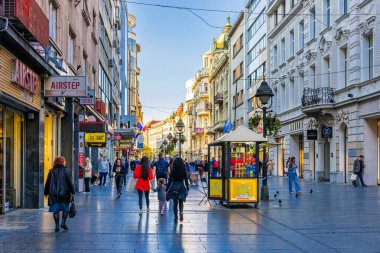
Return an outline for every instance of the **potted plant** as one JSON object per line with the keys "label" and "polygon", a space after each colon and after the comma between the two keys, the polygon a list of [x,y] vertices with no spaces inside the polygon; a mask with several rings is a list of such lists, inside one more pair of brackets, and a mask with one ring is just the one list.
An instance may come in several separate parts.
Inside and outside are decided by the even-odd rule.
{"label": "potted plant", "polygon": [[258,127],[259,126],[262,119],[261,115],[257,113],[255,113],[249,120],[249,124],[252,129],[254,129]]}
{"label": "potted plant", "polygon": [[274,115],[269,114],[266,119],[266,122],[265,122],[267,130],[267,135],[270,136],[275,137],[277,136],[279,131],[281,128],[281,121]]}

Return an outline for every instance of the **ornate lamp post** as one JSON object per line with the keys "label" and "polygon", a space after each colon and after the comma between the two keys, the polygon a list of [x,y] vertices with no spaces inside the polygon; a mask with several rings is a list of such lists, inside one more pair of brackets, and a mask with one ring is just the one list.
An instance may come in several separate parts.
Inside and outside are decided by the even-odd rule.
{"label": "ornate lamp post", "polygon": [[179,119],[175,126],[178,131],[179,135],[179,155],[181,158],[182,148],[181,150],[182,146],[181,148],[182,142],[182,134],[184,130],[185,126],[182,120],[183,119]]}
{"label": "ornate lamp post", "polygon": [[[260,102],[261,102],[261,106],[258,106],[262,109],[263,113],[263,136],[265,139],[267,135],[266,118],[267,109],[268,109],[272,106],[272,102],[271,105],[267,107],[268,102],[269,102],[274,95],[272,90],[268,84],[264,79],[263,82],[262,82],[257,90],[255,97],[259,98]],[[261,189],[261,200],[269,200],[269,188],[267,182],[267,161],[266,148],[264,145],[263,150],[263,181]],[[256,163],[259,164],[259,154],[256,154]]]}

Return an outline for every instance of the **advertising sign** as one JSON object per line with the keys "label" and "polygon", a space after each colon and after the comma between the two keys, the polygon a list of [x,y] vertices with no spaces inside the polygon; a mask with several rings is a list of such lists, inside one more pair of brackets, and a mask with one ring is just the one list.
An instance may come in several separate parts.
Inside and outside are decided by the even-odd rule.
{"label": "advertising sign", "polygon": [[322,138],[332,138],[333,136],[333,128],[331,127],[322,127],[321,131]]}
{"label": "advertising sign", "polygon": [[232,178],[234,179],[230,179],[230,202],[241,202],[254,203],[258,202],[258,183],[257,178],[250,178],[238,179]]}
{"label": "advertising sign", "polygon": [[132,149],[134,145],[133,140],[131,139],[122,139],[120,140],[119,141],[119,147],[121,148],[128,149]]}
{"label": "advertising sign", "polygon": [[45,84],[45,94],[44,92],[45,97],[87,97],[87,91],[86,76],[53,76],[46,79]]}
{"label": "advertising sign", "polygon": [[95,90],[93,89],[91,89],[87,91],[87,97],[81,97],[80,100],[80,104],[83,105],[95,105]]}
{"label": "advertising sign", "polygon": [[200,134],[204,133],[204,128],[195,128],[194,131],[195,133]]}
{"label": "advertising sign", "polygon": [[222,178],[218,179],[210,179],[210,183],[209,188],[210,188],[209,197],[211,200],[212,198],[221,199],[223,196],[223,186],[222,188],[223,183]]}
{"label": "advertising sign", "polygon": [[85,142],[88,143],[105,143],[106,141],[106,133],[102,132],[103,133],[85,133]]}
{"label": "advertising sign", "polygon": [[92,122],[86,121],[88,122],[80,122],[78,123],[78,127],[80,132],[105,132],[105,123],[103,122]]}
{"label": "advertising sign", "polygon": [[41,80],[39,76],[24,64],[20,61],[17,59],[13,59],[12,61],[13,65],[12,70],[12,82],[17,85],[28,91],[32,94],[34,95],[41,86]]}
{"label": "advertising sign", "polygon": [[318,134],[317,130],[307,130],[307,140],[317,140],[318,138]]}

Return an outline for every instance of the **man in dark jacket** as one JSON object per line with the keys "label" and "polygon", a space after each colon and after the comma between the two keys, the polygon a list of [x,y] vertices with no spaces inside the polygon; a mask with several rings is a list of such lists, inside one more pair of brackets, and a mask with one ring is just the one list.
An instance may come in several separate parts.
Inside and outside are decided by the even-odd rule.
{"label": "man in dark jacket", "polygon": [[[355,176],[356,174],[358,178],[359,177],[362,187],[366,187],[368,186],[364,183],[363,176],[365,166],[364,163],[364,157],[365,156],[361,155],[354,161],[353,169]],[[354,185],[357,187],[357,179]]]}

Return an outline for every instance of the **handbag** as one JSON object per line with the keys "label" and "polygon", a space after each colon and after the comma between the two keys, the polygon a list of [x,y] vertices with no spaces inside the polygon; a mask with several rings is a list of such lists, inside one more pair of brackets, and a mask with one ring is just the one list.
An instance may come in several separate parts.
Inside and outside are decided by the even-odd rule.
{"label": "handbag", "polygon": [[355,181],[357,179],[357,175],[353,173],[352,175],[351,173],[350,179],[351,181]]}
{"label": "handbag", "polygon": [[69,216],[70,218],[74,218],[76,214],[76,208],[74,200],[74,196],[71,197],[69,212]]}
{"label": "handbag", "polygon": [[136,185],[137,179],[131,178],[129,183],[128,190],[128,191],[133,193],[137,192]]}

